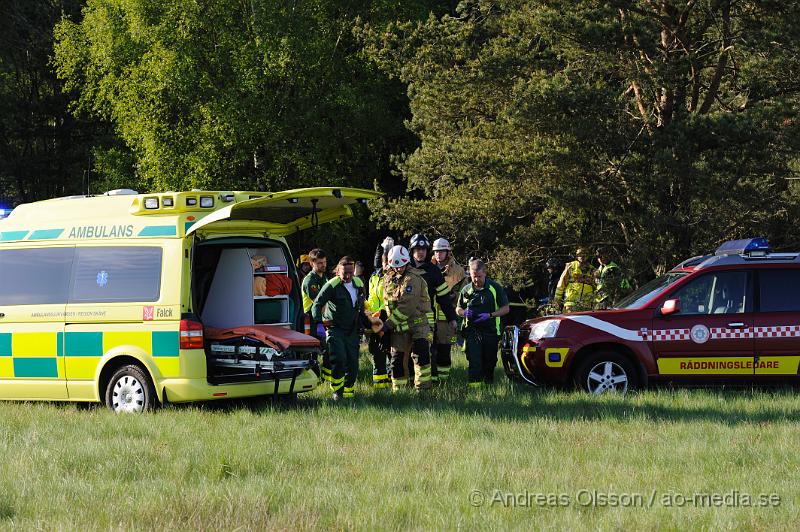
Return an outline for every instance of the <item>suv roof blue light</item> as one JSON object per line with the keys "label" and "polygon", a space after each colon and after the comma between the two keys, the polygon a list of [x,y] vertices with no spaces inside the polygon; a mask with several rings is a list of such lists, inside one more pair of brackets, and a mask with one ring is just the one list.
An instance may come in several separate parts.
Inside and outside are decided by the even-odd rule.
{"label": "suv roof blue light", "polygon": [[771,250],[769,244],[766,238],[759,237],[757,238],[753,238],[728,241],[719,246],[715,252],[715,255],[748,254],[755,252],[760,252],[767,253]]}

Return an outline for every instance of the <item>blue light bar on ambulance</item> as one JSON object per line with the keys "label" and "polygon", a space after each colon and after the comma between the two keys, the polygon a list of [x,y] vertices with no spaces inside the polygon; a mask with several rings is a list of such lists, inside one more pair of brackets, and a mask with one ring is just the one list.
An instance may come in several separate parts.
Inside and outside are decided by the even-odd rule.
{"label": "blue light bar on ambulance", "polygon": [[0,219],[2,219],[6,217],[11,213],[11,209],[8,209],[0,208]]}
{"label": "blue light bar on ambulance", "polygon": [[715,252],[715,255],[730,255],[739,254],[751,256],[766,256],[771,250],[768,242],[766,238],[759,237],[754,238],[728,241],[719,246]]}

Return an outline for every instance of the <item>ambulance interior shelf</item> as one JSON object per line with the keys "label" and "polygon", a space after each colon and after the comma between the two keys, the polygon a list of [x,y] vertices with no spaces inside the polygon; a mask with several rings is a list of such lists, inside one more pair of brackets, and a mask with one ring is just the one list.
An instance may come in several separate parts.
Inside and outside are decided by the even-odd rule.
{"label": "ambulance interior shelf", "polygon": [[[254,254],[255,250],[247,247],[253,272],[253,288],[254,324],[275,323],[283,325],[290,325],[289,298],[292,286],[291,281],[287,275],[288,265],[284,264],[275,264],[269,257],[259,254]],[[263,274],[280,274],[268,277]]]}
{"label": "ambulance interior shelf", "polygon": [[268,241],[263,244],[243,246],[217,245],[205,244],[197,248],[195,271],[201,272],[195,282],[201,288],[195,292],[202,304],[198,306],[201,319],[206,327],[228,328],[262,324],[269,324],[290,327],[297,309],[293,294],[296,289],[288,272],[288,262],[283,248],[277,241],[272,246]]}

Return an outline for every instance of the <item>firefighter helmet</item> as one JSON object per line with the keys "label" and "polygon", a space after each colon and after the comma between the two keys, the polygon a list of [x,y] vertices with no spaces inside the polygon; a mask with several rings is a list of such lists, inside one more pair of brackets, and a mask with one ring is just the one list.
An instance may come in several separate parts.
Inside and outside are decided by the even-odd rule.
{"label": "firefighter helmet", "polygon": [[434,251],[451,251],[451,247],[449,241],[443,238],[439,238],[434,241],[432,249]]}
{"label": "firefighter helmet", "polygon": [[416,248],[421,248],[430,249],[430,242],[427,237],[423,234],[417,233],[412,236],[409,243],[409,250],[412,250]]}
{"label": "firefighter helmet", "polygon": [[389,252],[387,257],[389,266],[393,268],[400,268],[405,266],[410,263],[410,258],[408,250],[404,247],[400,245],[395,245]]}

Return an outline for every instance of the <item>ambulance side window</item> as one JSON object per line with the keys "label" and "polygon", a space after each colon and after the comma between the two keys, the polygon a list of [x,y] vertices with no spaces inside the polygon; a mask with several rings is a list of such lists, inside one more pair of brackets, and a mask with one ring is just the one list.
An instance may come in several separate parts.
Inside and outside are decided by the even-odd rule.
{"label": "ambulance side window", "polygon": [[76,251],[73,282],[69,303],[114,302],[154,302],[159,299],[160,291],[162,256],[162,249],[157,247],[122,247],[82,248],[78,247]]}
{"label": "ambulance side window", "polygon": [[73,260],[74,248],[69,248],[25,249],[6,250],[0,251],[0,305],[49,304],[66,304],[69,284],[69,276]]}

